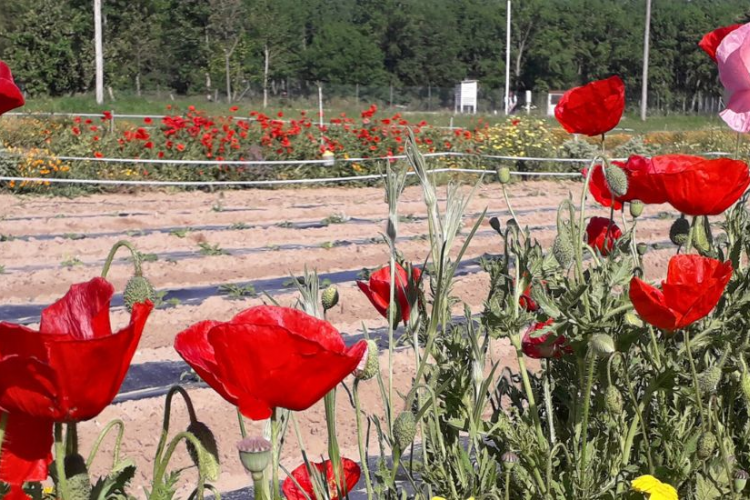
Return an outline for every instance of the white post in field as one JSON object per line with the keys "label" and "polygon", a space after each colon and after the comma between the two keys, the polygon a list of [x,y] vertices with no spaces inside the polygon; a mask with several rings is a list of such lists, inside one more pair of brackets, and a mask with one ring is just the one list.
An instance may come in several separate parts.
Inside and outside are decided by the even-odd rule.
{"label": "white post in field", "polygon": [[507,0],[507,15],[506,38],[506,57],[505,80],[505,115],[509,115],[510,91],[510,81],[511,47],[511,0]]}
{"label": "white post in field", "polygon": [[95,57],[96,75],[95,79],[96,93],[96,101],[100,106],[104,101],[104,71],[103,48],[102,23],[101,6],[101,0],[94,0],[94,13],[95,35]]}
{"label": "white post in field", "polygon": [[651,12],[651,0],[646,0],[646,17],[644,37],[643,73],[642,76],[642,87],[641,108],[640,113],[642,121],[646,121],[647,115],[648,83],[649,56],[650,36]]}

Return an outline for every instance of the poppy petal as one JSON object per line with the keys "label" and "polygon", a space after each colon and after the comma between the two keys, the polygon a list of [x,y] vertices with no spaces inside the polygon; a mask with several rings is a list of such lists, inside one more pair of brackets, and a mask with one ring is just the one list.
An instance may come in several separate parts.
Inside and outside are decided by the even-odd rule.
{"label": "poppy petal", "polygon": [[644,321],[659,328],[671,331],[677,329],[678,319],[673,312],[667,305],[663,293],[658,289],[637,278],[633,277],[630,284],[629,297],[634,306],[636,311]]}
{"label": "poppy petal", "polygon": [[28,481],[43,481],[47,479],[49,465],[52,461],[53,423],[48,420],[38,419],[22,415],[9,415],[5,434],[2,445],[2,455],[0,459],[0,480],[13,485],[19,485],[18,489],[23,493],[20,485]]}
{"label": "poppy petal", "polygon": [[42,311],[40,327],[40,332],[47,334],[65,334],[77,339],[91,339],[112,335],[109,316],[110,299],[114,293],[114,287],[103,278],[97,277],[86,283],[72,285],[64,297]]}

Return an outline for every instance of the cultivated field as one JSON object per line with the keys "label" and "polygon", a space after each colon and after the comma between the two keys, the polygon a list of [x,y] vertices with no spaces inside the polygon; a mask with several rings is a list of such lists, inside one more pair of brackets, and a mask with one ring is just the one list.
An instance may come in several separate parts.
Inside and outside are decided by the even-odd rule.
{"label": "cultivated field", "polygon": [[[113,418],[122,418],[127,426],[122,452],[138,462],[137,488],[146,486],[158,438],[154,428],[163,411],[163,390],[190,372],[172,348],[174,335],[196,321],[207,319],[227,320],[242,309],[267,301],[264,291],[283,305],[293,305],[296,295],[289,274],[301,275],[306,265],[339,286],[341,303],[329,313],[329,319],[350,341],[362,337],[364,324],[376,337],[386,324],[354,283],[361,269],[383,266],[388,260],[387,245],[378,242],[388,211],[380,188],[319,188],[298,190],[254,190],[217,193],[178,193],[147,192],[71,199],[0,196],[0,263],[6,268],[0,284],[0,320],[36,323],[40,307],[60,297],[73,282],[85,281],[99,274],[109,248],[120,239],[130,239],[148,257],[143,269],[158,290],[166,291],[162,305],[152,313],[117,404],[107,408],[99,417],[80,426],[85,451],[100,428]],[[234,444],[239,438],[236,411],[213,391],[196,384],[188,377],[197,412],[217,435],[223,468],[218,486],[223,492],[243,487],[249,482],[236,456]],[[576,182],[540,182],[522,182],[510,186],[511,202],[522,225],[535,228],[534,234],[548,249],[554,236],[555,207],[570,192],[578,199],[583,184]],[[500,238],[485,222],[471,245],[454,294],[480,313],[489,282],[475,259],[500,252]],[[675,215],[668,206],[649,206],[639,222],[639,240],[659,244],[647,254],[645,266],[651,278],[664,275],[667,261],[675,249],[663,240]],[[419,187],[409,187],[401,199],[400,251],[411,261],[422,263],[427,251],[424,208]],[[326,431],[322,401],[299,417],[308,454],[315,459],[326,452]],[[505,221],[510,217],[497,184],[487,184],[480,189],[467,210],[466,228],[486,206],[489,214]],[[339,391],[338,430],[344,456],[357,456],[353,411],[345,392]],[[395,368],[395,387],[407,390],[411,385],[412,353],[403,351]],[[125,253],[119,255],[108,276],[120,292],[132,271]],[[360,387],[364,406],[373,411],[380,402],[376,381],[369,381]],[[285,445],[282,463],[288,469],[301,463],[297,444],[292,437]],[[493,347],[493,358],[505,360],[517,371],[515,357],[503,340]],[[180,402],[173,418],[173,430],[185,427],[186,415]],[[118,306],[112,317],[115,326],[124,324],[129,316]],[[602,208],[590,206],[591,215],[607,215]],[[189,465],[186,452],[181,463]],[[234,289],[220,285],[238,284]]]}

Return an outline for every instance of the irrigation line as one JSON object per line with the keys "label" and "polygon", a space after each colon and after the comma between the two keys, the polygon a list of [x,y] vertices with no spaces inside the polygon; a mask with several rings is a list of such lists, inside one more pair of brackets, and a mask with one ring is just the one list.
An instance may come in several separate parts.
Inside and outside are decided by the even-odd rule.
{"label": "irrigation line", "polygon": [[[302,179],[239,181],[155,181],[133,180],[85,179],[76,179],[8,176],[0,176],[0,181],[13,182],[25,182],[94,185],[137,186],[182,186],[186,187],[219,186],[262,186],[335,183],[382,179],[386,176],[382,174],[370,174],[372,175]],[[510,175],[523,176],[548,177],[580,177],[581,173],[549,172],[525,172],[511,171]],[[441,168],[427,171],[432,174],[445,173],[466,173],[482,175],[496,173],[492,170],[484,169],[465,169]],[[414,176],[415,172],[410,172],[406,175]]]}

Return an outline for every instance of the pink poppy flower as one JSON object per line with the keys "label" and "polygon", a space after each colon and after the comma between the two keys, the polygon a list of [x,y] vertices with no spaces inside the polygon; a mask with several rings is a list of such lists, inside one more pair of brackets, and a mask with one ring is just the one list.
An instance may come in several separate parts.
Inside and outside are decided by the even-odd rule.
{"label": "pink poppy flower", "polygon": [[719,114],[731,129],[741,133],[750,133],[750,22],[726,35],[716,51],[720,79],[728,94],[727,108]]}

